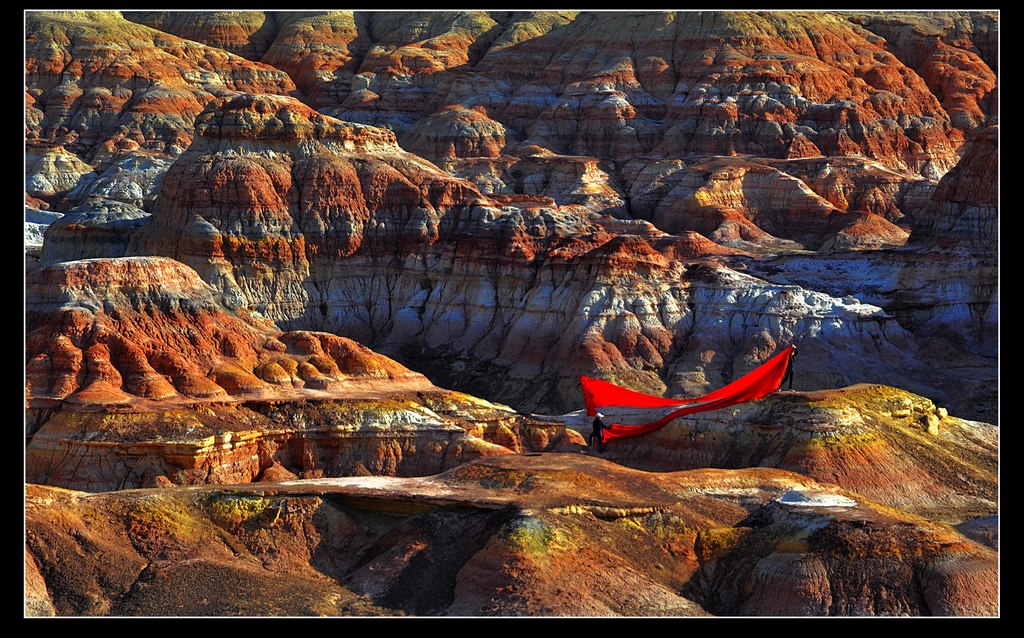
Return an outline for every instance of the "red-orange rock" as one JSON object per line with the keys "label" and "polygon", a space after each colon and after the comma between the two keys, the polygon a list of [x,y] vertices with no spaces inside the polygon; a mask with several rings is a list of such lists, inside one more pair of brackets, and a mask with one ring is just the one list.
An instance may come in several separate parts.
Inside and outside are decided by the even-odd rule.
{"label": "red-orange rock", "polygon": [[27,311],[35,327],[27,336],[30,406],[60,400],[95,406],[127,403],[147,399],[163,401],[234,395],[286,398],[302,398],[304,387],[323,391],[342,381],[381,379],[396,387],[429,387],[429,383],[420,375],[345,338],[323,333],[293,332],[281,333],[241,312],[226,311],[217,294],[189,268],[165,258],[126,258],[62,263],[37,271],[28,281],[32,301]]}
{"label": "red-orange rock", "polygon": [[104,490],[151,485],[162,476],[175,483],[232,483],[256,480],[275,463],[285,463],[295,471],[330,476],[358,471],[377,474],[426,474],[483,456],[526,450],[576,449],[583,438],[556,425],[543,425],[518,416],[509,408],[437,388],[423,376],[348,339],[322,332],[281,332],[241,310],[229,311],[222,299],[190,269],[168,258],[87,259],[55,265],[34,272],[28,281],[32,331],[27,335],[26,398],[34,416],[27,463],[32,480],[81,489]]}
{"label": "red-orange rock", "polygon": [[28,140],[60,145],[102,170],[121,155],[142,148],[176,157],[192,140],[192,120],[213,96],[240,91],[286,93],[295,88],[285,73],[266,65],[251,62],[223,51],[129,22],[117,12],[28,12],[26,19],[26,77],[33,115],[26,132]]}
{"label": "red-orange rock", "polygon": [[[255,57],[266,47],[262,61],[286,70],[316,107],[336,107],[345,119],[388,125],[400,133],[451,107],[492,106],[492,120],[558,153],[620,158],[660,148],[667,152],[735,153],[766,152],[777,157],[864,154],[895,168],[909,168],[935,178],[948,169],[960,140],[932,93],[943,94],[954,118],[978,114],[970,100],[985,99],[994,76],[972,50],[971,38],[981,39],[988,56],[995,25],[985,14],[894,15],[709,12],[688,13],[448,12],[371,14],[343,12],[250,12],[239,22],[229,11],[179,15],[161,12],[129,12],[131,19]],[[930,46],[932,32],[945,38],[937,43],[957,51],[933,56],[926,72],[920,55],[905,52]],[[967,86],[971,73],[983,78],[977,86]],[[901,61],[925,75],[925,83]],[[945,93],[942,82],[957,84]]]}
{"label": "red-orange rock", "polygon": [[875,214],[895,223],[907,225],[910,219],[926,206],[936,185],[935,181],[922,178],[912,173],[896,171],[874,162],[865,162],[859,158],[813,157],[787,160],[759,160],[800,180],[810,189],[841,211]]}
{"label": "red-orange rock", "polygon": [[[565,411],[575,400],[579,373],[633,382],[642,391],[665,392],[666,384],[657,371],[691,360],[675,349],[680,335],[697,333],[713,342],[760,340],[769,332],[774,303],[790,308],[788,293],[767,281],[745,280],[741,297],[753,305],[740,310],[764,319],[694,324],[718,316],[692,304],[740,303],[727,289],[736,285],[729,269],[718,263],[706,271],[686,269],[684,259],[699,261],[730,252],[698,242],[678,251],[663,230],[715,231],[719,241],[745,240],[741,249],[759,251],[758,243],[793,248],[793,239],[771,239],[756,224],[810,245],[838,250],[899,244],[905,232],[878,216],[840,212],[798,179],[763,164],[738,158],[695,163],[733,177],[708,184],[703,169],[681,169],[680,161],[635,166],[650,186],[649,205],[681,201],[682,179],[689,175],[708,206],[655,214],[654,223],[596,215],[582,206],[552,206],[544,198],[486,197],[467,182],[458,180],[398,148],[390,132],[326,118],[288,98],[249,95],[224,101],[198,118],[197,142],[167,174],[164,190],[145,233],[138,233],[132,251],[174,254],[235,301],[285,324],[324,329],[362,341],[449,384],[472,378],[474,385],[459,388],[516,403],[520,409]],[[844,318],[827,340],[852,338],[873,352],[905,337],[894,321],[883,339],[878,322],[880,310],[806,291],[798,291],[779,339],[790,340],[834,311]],[[845,376],[855,368],[827,357],[826,367],[851,383],[872,379]],[[269,366],[260,373],[280,384],[286,372]],[[468,377],[450,357],[475,370]],[[708,377],[690,390],[710,390]],[[891,374],[905,375],[906,365],[896,365]],[[581,166],[594,166],[594,159],[578,158]],[[728,362],[718,369],[732,378]],[[538,396],[538,382],[549,388]]]}
{"label": "red-orange rock", "polygon": [[257,62],[272,44],[278,28],[275,12],[253,11],[126,11],[121,13],[125,19],[235,54]]}
{"label": "red-orange rock", "polygon": [[399,141],[403,148],[441,165],[446,161],[457,158],[478,157],[498,157],[505,145],[505,129],[501,124],[490,119],[485,109],[480,106],[469,109],[453,105],[444,109],[433,116],[423,119],[401,137]]}
{"label": "red-orange rock", "polygon": [[[805,249],[836,251],[899,245],[907,222],[953,159],[962,136],[922,79],[874,34],[840,14],[424,12],[420,14],[298,13],[291,22],[263,16],[271,50],[293,63],[309,104],[347,119],[388,124],[393,132],[333,119],[292,98],[247,95],[219,98],[199,118],[194,145],[168,173],[152,218],[129,239],[124,254],[173,254],[228,298],[288,327],[325,330],[353,337],[451,383],[473,383],[522,409],[567,410],[578,398],[574,377],[581,373],[605,374],[654,392],[711,390],[773,347],[806,335],[822,341],[814,379],[838,382],[905,380],[947,387],[914,363],[918,324],[903,319],[941,313],[976,294],[923,294],[920,307],[864,304],[857,285],[837,284],[820,262],[778,277],[767,267],[759,280],[742,273],[757,263],[719,248],[723,242],[750,255]],[[271,387],[329,385],[331,366],[265,361],[244,370]],[[425,147],[457,148],[498,157],[454,157],[443,167],[466,179],[455,178],[394,144],[412,131]],[[902,281],[884,262],[900,259],[889,253],[844,271],[887,283]],[[211,392],[209,373],[188,375],[183,362],[161,355],[193,393]],[[29,128],[42,121],[39,83],[29,78]],[[693,168],[715,165],[737,168],[736,178],[714,180]],[[223,370],[224,381],[239,389],[261,387],[242,373]],[[718,245],[664,235],[664,230],[706,233]],[[249,36],[258,16],[225,39],[234,46]],[[918,272],[903,278],[912,282],[936,281],[933,273]],[[100,255],[55,249],[55,259]],[[750,153],[752,157],[712,158],[708,153]],[[226,20],[210,15],[210,38]],[[446,118],[471,124],[462,131]]]}
{"label": "red-orange rock", "polygon": [[885,46],[910,67],[917,71],[933,93],[938,97],[954,126],[967,131],[983,126],[996,114],[996,38],[998,19],[992,12],[890,12],[857,14],[850,17],[852,21],[885,38]]}
{"label": "red-orange rock", "polygon": [[646,473],[576,453],[494,457],[463,465],[438,476],[418,478],[366,477],[209,488],[136,490],[93,495],[33,485],[26,487],[26,562],[46,569],[28,570],[37,613],[127,615],[515,615],[687,616],[692,615],[998,615],[998,557],[994,551],[967,539],[949,527],[872,503],[850,491],[788,472],[764,468]]}
{"label": "red-orange rock", "polygon": [[[739,159],[720,159],[690,164],[680,175],[663,175],[654,184],[646,206],[652,206],[652,222],[667,232],[696,231],[717,241],[730,242],[742,241],[769,245],[774,238],[793,240],[811,248],[840,249],[902,245],[908,233],[871,212],[858,215],[845,214],[813,191],[802,181],[762,164]],[[671,190],[660,187],[660,180],[672,185]],[[635,186],[634,193],[643,192]]]}

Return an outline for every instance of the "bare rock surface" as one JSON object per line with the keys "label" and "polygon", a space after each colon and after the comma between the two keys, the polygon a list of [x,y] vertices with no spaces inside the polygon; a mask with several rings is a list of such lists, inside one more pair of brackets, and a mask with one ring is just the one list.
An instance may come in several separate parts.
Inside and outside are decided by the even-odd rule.
{"label": "bare rock surface", "polygon": [[359,477],[292,481],[237,487],[162,488],[95,495],[37,486],[27,488],[27,559],[45,556],[46,599],[58,614],[177,615],[556,615],[560,616],[869,614],[876,615],[995,615],[996,559],[993,551],[964,538],[950,528],[862,501],[851,507],[790,508],[776,500],[794,488],[832,492],[845,499],[854,495],[792,473],[766,469],[645,473],[579,454],[506,455],[467,464],[432,478]]}

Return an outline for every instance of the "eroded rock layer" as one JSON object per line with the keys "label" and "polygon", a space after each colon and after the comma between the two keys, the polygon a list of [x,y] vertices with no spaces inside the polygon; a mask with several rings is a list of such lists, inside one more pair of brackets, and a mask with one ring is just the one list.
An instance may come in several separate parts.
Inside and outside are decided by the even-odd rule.
{"label": "eroded rock layer", "polygon": [[[908,235],[960,234],[964,244],[995,234],[994,198],[964,191],[993,170],[996,142],[989,71],[930,61],[949,46],[989,69],[996,23],[990,13],[945,13],[914,20],[912,14],[728,13],[425,12],[421,13],[132,12],[127,22],[118,13],[31,13],[28,58],[29,193],[75,214],[53,228],[43,263],[124,254],[164,254],[183,260],[221,291],[287,327],[333,331],[361,340],[462,389],[466,371],[518,408],[567,409],[575,396],[569,380],[578,373],[600,373],[656,391],[687,392],[711,387],[676,384],[671,360],[698,360],[687,314],[701,316],[671,242],[688,244],[686,260],[723,255],[722,245],[751,255],[808,250],[837,253],[902,245]],[[848,285],[819,287],[831,258],[776,277],[770,267],[751,270],[777,291],[797,281],[809,294],[846,299],[873,281],[906,282],[911,294],[858,296],[901,324],[871,341],[852,367],[825,362],[843,382],[878,381],[902,385],[895,370],[910,377],[912,389],[939,388],[937,399],[955,406],[954,378],[931,356],[934,338],[958,345],[947,359],[992,349],[996,310],[994,268],[982,267],[971,281],[932,286],[938,270],[975,257],[958,254],[901,267],[903,256],[838,257],[856,277]],[[699,336],[726,353],[704,375],[730,374],[732,358],[758,359],[767,342],[745,312]],[[172,103],[139,98],[116,104],[57,94],[53,51],[60,51],[81,90],[147,95],[168,85],[183,99]],[[856,373],[891,345],[906,359],[878,378]],[[334,121],[293,100],[252,95],[295,92],[323,113],[390,127],[393,132]],[[759,316],[773,342],[817,336],[813,329],[776,332],[775,319]],[[942,321],[939,331],[926,315],[948,315],[945,307],[970,308],[972,322]],[[846,316],[839,329],[865,347],[863,326]],[[168,163],[195,137],[187,156],[164,185]],[[123,75],[107,73],[109,59],[125,50]],[[965,158],[938,190],[936,180],[955,163],[959,151]],[[560,329],[586,306],[586,325]],[[670,261],[652,268],[644,244]],[[397,147],[396,142],[439,164],[449,175]],[[717,268],[716,280],[753,284]],[[607,261],[595,252],[613,247],[622,257]],[[694,253],[694,232],[713,240]],[[228,70],[194,74],[190,64]],[[719,262],[746,269],[742,255]],[[959,92],[932,81],[949,76]],[[993,420],[988,407],[970,414]],[[150,224],[134,209],[157,214]]]}
{"label": "eroded rock layer", "polygon": [[982,12],[885,12],[851,15],[850,20],[885,38],[887,48],[909,67],[915,69],[936,96],[942,96],[940,100],[954,125],[965,130],[977,129],[997,113],[996,82],[998,35],[996,15]]}
{"label": "eroded rock layer", "polygon": [[156,195],[154,188],[169,165],[192,141],[195,117],[213,97],[246,92],[294,93],[295,85],[284,71],[239,57],[231,53],[131,22],[116,11],[27,11],[26,16],[26,193],[65,211],[95,194],[149,209]]}
{"label": "eroded rock layer", "polygon": [[877,505],[856,494],[788,472],[765,469],[644,473],[578,454],[497,457],[467,464],[432,478],[367,477],[267,483],[252,487],[144,490],[95,495],[30,485],[26,505],[26,563],[40,567],[28,571],[32,613],[143,615],[707,615],[997,615],[997,554],[948,527]]}
{"label": "eroded rock layer", "polygon": [[[185,58],[218,53],[230,62],[212,68],[240,68],[224,84],[228,89],[280,94],[296,87],[311,106],[341,119],[391,127],[406,148],[435,161],[501,156],[512,161],[528,148],[544,148],[572,184],[574,156],[587,156],[596,161],[746,154],[778,158],[865,157],[895,170],[935,180],[953,165],[964,136],[994,117],[996,15],[982,12],[893,13],[701,12],[313,12],[163,12],[124,12],[131,24],[117,14],[31,13],[36,47],[28,50],[30,120],[41,127],[52,111],[48,82],[33,75],[47,67],[47,37],[60,49],[64,32],[79,46],[66,54],[82,61],[82,85],[97,85],[116,93],[119,86],[89,61],[106,55],[84,45],[96,33],[113,43],[142,40],[132,48],[159,61],[168,33],[183,37]],[[184,74],[200,105],[216,87],[211,75]],[[177,130],[182,141],[192,136],[194,109],[160,127]],[[105,115],[88,134],[125,136],[112,130],[125,124]],[[588,203],[573,188],[552,187],[560,203]],[[603,188],[614,190],[626,181],[614,165]],[[254,68],[287,72],[291,87]]]}
{"label": "eroded rock layer", "polygon": [[[989,424],[959,419],[927,399],[895,388],[873,385],[858,385],[840,389],[799,393],[778,392],[762,400],[721,411],[688,416],[648,435],[614,440],[606,445],[604,457],[634,468],[655,471],[709,468],[776,467],[835,484],[895,508],[952,524],[992,515],[998,511],[998,428]],[[650,421],[651,413],[629,413],[617,408],[606,408],[607,420],[626,423]],[[565,417],[584,433],[590,434],[589,418]]]}
{"label": "eroded rock layer", "polygon": [[[305,12],[31,11],[26,14],[26,478],[26,500],[25,609],[28,615],[997,615],[998,434],[998,378],[998,14],[990,12],[619,12],[537,11]],[[722,387],[794,342],[799,345],[793,393],[678,421],[650,435],[612,442],[601,460],[585,453],[586,420],[561,413],[579,409],[581,373],[654,394],[694,396]],[[609,412],[616,421],[650,421],[651,414]]]}
{"label": "eroded rock layer", "polygon": [[106,412],[84,411],[67,406],[60,410],[29,409],[30,434],[26,451],[26,475],[30,482],[95,492],[156,486],[247,483],[260,481],[341,476],[428,476],[482,457],[527,452],[576,451],[583,447],[582,436],[558,424],[537,422],[520,416],[507,407],[436,387],[418,392],[389,388],[374,391],[352,390],[328,400],[246,401],[231,405],[219,403],[196,407],[154,409],[144,412]]}
{"label": "eroded rock layer", "polygon": [[575,449],[583,439],[557,425],[543,425],[521,417],[507,407],[435,387],[423,376],[348,339],[326,333],[301,331],[282,332],[242,311],[225,308],[222,298],[183,264],[164,258],[123,258],[68,262],[42,269],[29,278],[28,322],[35,328],[27,335],[27,476],[34,482],[97,491],[153,485],[161,480],[179,484],[249,482],[279,470],[306,476],[353,474],[431,474],[481,456],[530,450]]}
{"label": "eroded rock layer", "polygon": [[900,386],[940,401],[962,416],[995,422],[998,413],[997,366],[999,347],[999,295],[997,126],[990,126],[978,132],[964,147],[964,155],[911,217],[912,233],[908,244],[899,250],[817,256],[785,255],[748,263],[748,272],[778,283],[789,283],[839,296],[850,296],[885,309],[913,338],[921,371],[908,376]]}
{"label": "eroded rock layer", "polygon": [[27,137],[30,142],[49,142],[61,145],[97,165],[107,165],[118,153],[144,148],[172,155],[179,154],[191,141],[192,122],[205,103],[218,94],[234,92],[288,92],[295,88],[286,74],[269,66],[253,63],[223,51],[127,21],[117,12],[29,12],[27,16],[26,62],[29,108]]}
{"label": "eroded rock layer", "polygon": [[[913,338],[880,308],[790,285],[779,285],[735,271],[723,260],[744,252],[723,248],[684,228],[671,236],[645,222],[597,215],[580,206],[557,206],[549,198],[485,194],[397,147],[389,131],[325,118],[287,97],[249,96],[231,98],[200,116],[196,142],[165,177],[165,190],[147,227],[136,235],[131,252],[167,254],[188,264],[235,302],[287,326],[322,329],[354,338],[423,370],[443,383],[511,403],[521,409],[564,410],[577,401],[576,376],[600,374],[658,392],[704,392],[765,360],[780,343],[811,337],[816,382],[900,381],[915,366]],[[883,232],[872,241],[901,240],[906,234],[878,214],[844,212],[770,167],[741,164],[740,176],[749,171],[770,176],[767,188],[729,187],[731,164],[722,164],[724,186],[713,180],[692,193],[693,206],[712,211],[709,223],[750,229],[747,214],[802,241],[855,243],[872,234],[857,222],[872,218]],[[789,195],[806,204],[806,219],[799,224],[758,205],[776,193],[774,184],[789,184]],[[742,247],[758,249],[757,236],[748,235]]]}

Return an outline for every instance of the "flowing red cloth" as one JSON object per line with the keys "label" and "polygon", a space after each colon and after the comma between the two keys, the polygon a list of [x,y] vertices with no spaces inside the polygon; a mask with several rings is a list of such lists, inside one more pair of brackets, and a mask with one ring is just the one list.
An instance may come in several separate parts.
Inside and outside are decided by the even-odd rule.
{"label": "flowing red cloth", "polygon": [[778,389],[781,385],[789,365],[792,346],[789,346],[760,366],[725,386],[701,397],[685,399],[673,399],[644,394],[626,389],[604,381],[582,376],[581,381],[588,414],[593,416],[599,407],[610,406],[641,407],[662,407],[678,405],[688,405],[682,409],[676,410],[653,422],[638,425],[610,424],[605,428],[605,440],[638,435],[653,431],[684,415],[720,409],[744,402],[760,399]]}

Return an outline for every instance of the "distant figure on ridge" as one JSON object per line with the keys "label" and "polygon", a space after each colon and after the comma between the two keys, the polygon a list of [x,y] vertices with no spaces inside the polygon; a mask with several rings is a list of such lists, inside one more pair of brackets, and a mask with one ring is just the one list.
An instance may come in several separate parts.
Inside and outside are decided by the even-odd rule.
{"label": "distant figure on ridge", "polygon": [[603,420],[603,413],[597,412],[592,426],[593,428],[592,432],[588,440],[588,444],[593,447],[595,438],[597,441],[597,447],[599,453],[603,452],[604,431],[607,427]]}
{"label": "distant figure on ridge", "polygon": [[780,385],[780,390],[784,384],[785,386],[787,379],[789,383],[788,391],[792,391],[793,378],[794,372],[794,361],[797,354],[797,348],[794,343],[791,350],[786,372],[781,384]]}

